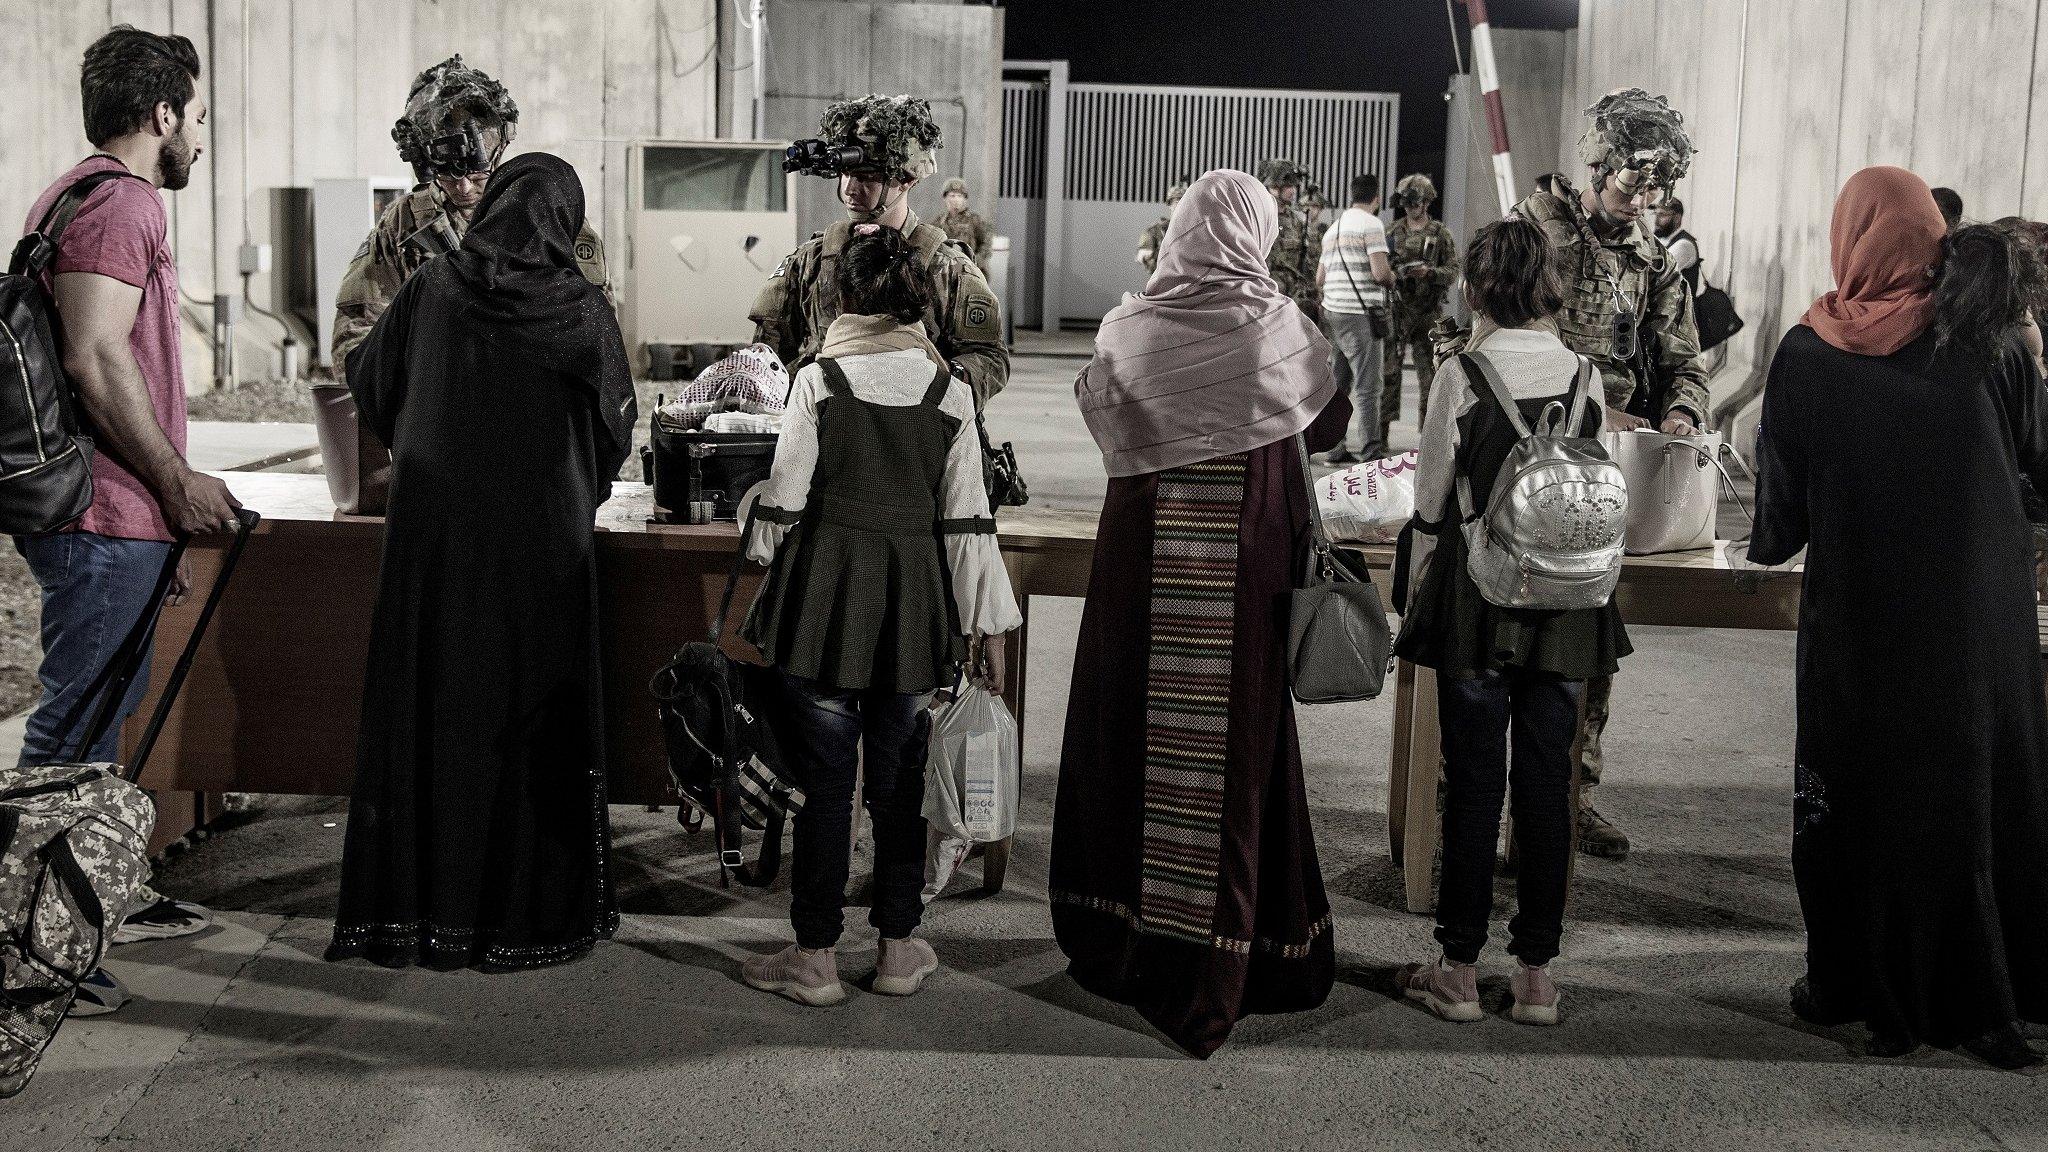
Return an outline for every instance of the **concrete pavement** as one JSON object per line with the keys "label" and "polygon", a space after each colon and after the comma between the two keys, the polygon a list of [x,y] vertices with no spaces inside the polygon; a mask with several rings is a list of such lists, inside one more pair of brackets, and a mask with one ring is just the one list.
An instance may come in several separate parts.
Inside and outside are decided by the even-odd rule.
{"label": "concrete pavement", "polygon": [[[440,974],[321,962],[337,885],[345,804],[288,799],[172,859],[158,886],[221,910],[221,924],[198,938],[120,948],[112,964],[139,997],[118,1015],[68,1024],[28,1094],[0,1107],[9,1152],[117,1144],[148,1149],[853,1148],[947,1149],[1467,1148],[2048,1149],[2048,1099],[2039,1078],[1996,1072],[1954,1054],[1926,1051],[1899,1061],[1861,1056],[1862,1029],[1814,1030],[1791,1017],[1783,993],[1801,968],[1802,933],[1788,866],[1793,643],[1789,635],[1642,628],[1617,688],[1603,807],[1637,842],[1627,862],[1580,861],[1558,974],[1565,992],[1563,1027],[1527,1029],[1505,1019],[1507,959],[1496,947],[1481,964],[1490,1017],[1474,1026],[1444,1024],[1392,993],[1391,969],[1432,953],[1428,921],[1402,912],[1400,875],[1387,858],[1385,803],[1390,701],[1297,709],[1317,845],[1335,911],[1340,982],[1319,1011],[1247,1020],[1211,1061],[1186,1060],[1131,1011],[1087,996],[1065,976],[1044,900],[1050,815],[1079,602],[1041,599],[1034,605],[1032,718],[1025,735],[1025,800],[1008,892],[978,899],[962,884],[932,907],[926,929],[948,967],[908,1002],[860,993],[840,1009],[809,1010],[740,986],[738,958],[787,940],[786,893],[719,889],[708,835],[686,836],[667,814],[614,808],[624,929],[580,964],[516,975]],[[1028,358],[990,411],[991,435],[1016,442],[1036,497],[1081,507],[1103,482],[1068,391],[1077,361]],[[872,966],[874,937],[854,912],[841,969],[856,977]]]}

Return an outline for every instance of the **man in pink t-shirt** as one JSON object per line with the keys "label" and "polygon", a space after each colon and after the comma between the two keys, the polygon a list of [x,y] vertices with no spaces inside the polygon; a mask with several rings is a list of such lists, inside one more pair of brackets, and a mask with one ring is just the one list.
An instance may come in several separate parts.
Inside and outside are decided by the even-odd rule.
{"label": "man in pink t-shirt", "polygon": [[[183,189],[199,156],[206,106],[198,85],[200,63],[189,39],[143,32],[123,25],[90,45],[82,62],[81,89],[86,135],[97,151],[50,185],[31,210],[24,231],[37,227],[50,207],[76,180],[101,170],[131,174],[95,186],[62,236],[47,284],[61,326],[63,365],[76,391],[84,423],[96,442],[93,503],[70,530],[14,539],[42,589],[40,699],[27,722],[20,763],[35,766],[78,756],[95,762],[115,759],[120,729],[146,688],[147,662],[122,702],[114,723],[90,748],[78,749],[60,725],[145,611],[175,535],[232,528],[236,503],[221,480],[192,471],[185,459],[186,425],[177,276],[160,189]],[[144,886],[113,941],[169,938],[205,927],[205,910],[163,899]],[[126,996],[103,970],[86,981],[73,1014],[113,1011]],[[183,595],[182,577],[171,594]]]}

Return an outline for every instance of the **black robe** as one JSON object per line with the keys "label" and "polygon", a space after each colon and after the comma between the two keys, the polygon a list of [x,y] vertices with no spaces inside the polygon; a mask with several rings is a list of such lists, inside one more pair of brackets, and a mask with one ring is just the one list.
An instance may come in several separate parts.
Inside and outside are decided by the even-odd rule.
{"label": "black robe", "polygon": [[567,164],[539,154],[520,157],[497,172],[460,253],[430,262],[405,283],[349,365],[348,379],[361,413],[393,452],[393,468],[379,596],[373,624],[340,902],[330,960],[359,954],[389,966],[521,968],[574,960],[617,926],[611,885],[594,520],[631,443],[632,390],[618,327],[599,289],[577,277],[571,243],[582,223],[581,193]]}
{"label": "black robe", "polygon": [[1808,975],[1817,1008],[1839,1021],[1863,1020],[1887,1036],[1946,1045],[1972,1041],[2022,1020],[2048,1021],[2048,713],[2036,637],[2030,530],[2022,510],[2022,477],[2048,484],[2048,407],[2036,369],[2016,346],[1986,365],[1936,353],[1931,332],[1889,357],[1863,357],[1836,350],[1802,324],[1786,337],[1771,366],[1760,445],[1759,516],[1750,558],[1775,565],[1808,548],[1800,619],[1793,867],[1808,935]]}

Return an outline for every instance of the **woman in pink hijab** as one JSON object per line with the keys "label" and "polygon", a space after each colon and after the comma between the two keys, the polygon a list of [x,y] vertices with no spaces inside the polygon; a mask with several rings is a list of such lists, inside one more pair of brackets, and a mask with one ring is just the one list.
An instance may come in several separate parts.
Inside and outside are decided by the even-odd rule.
{"label": "woman in pink hijab", "polygon": [[2038,1063],[2022,1024],[2048,1022],[2048,711],[2036,638],[2030,528],[2022,512],[2022,478],[2048,492],[2048,404],[2038,370],[2015,336],[2045,287],[2032,247],[1991,226],[1962,227],[1950,237],[1926,185],[1909,171],[1881,166],[1856,173],[1840,193],[1830,234],[1836,287],[1783,340],[1771,365],[1759,446],[1759,514],[1749,557],[1772,565],[1806,552],[1798,665],[1793,867],[1808,937],[1805,970],[1790,992],[1794,1013],[1818,1025],[1868,1024],[1872,1053],[1900,1056],[1922,1043],[1963,1047],[2004,1068]]}
{"label": "woman in pink hijab", "polygon": [[1329,908],[1313,844],[1284,660],[1288,595],[1305,566],[1309,502],[1295,434],[1315,453],[1336,445],[1351,411],[1330,375],[1327,341],[1269,277],[1265,259],[1279,228],[1273,199],[1254,177],[1218,170],[1199,179],[1176,207],[1148,288],[1107,315],[1075,392],[1110,475],[1072,680],[1054,824],[1050,883],[1055,933],[1075,979],[1093,993],[1136,1006],[1183,1050],[1205,1057],[1223,1043],[1241,1014],[1303,1010],[1322,1004],[1335,978]]}

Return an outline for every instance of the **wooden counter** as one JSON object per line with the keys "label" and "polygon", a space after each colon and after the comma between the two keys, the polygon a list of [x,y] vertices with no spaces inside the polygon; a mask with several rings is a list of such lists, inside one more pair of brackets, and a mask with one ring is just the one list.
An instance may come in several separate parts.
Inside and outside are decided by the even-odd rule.
{"label": "wooden counter", "polygon": [[[236,498],[263,515],[142,781],[160,791],[198,794],[239,792],[347,795],[353,784],[363,672],[382,545],[382,519],[337,514],[319,475],[223,473]],[[682,643],[705,636],[737,544],[736,524],[654,525],[649,487],[622,483],[597,517],[612,800],[619,803],[673,804],[658,721],[646,688],[649,678]],[[1630,623],[1789,629],[1796,624],[1798,577],[1774,576],[1754,595],[1737,591],[1731,566],[1719,551],[1629,560],[1617,598]],[[1025,715],[1030,597],[1086,595],[1097,513],[1025,509],[1001,512],[998,543],[1026,616],[1026,631],[1009,642],[1009,698],[1021,725]],[[1397,704],[1395,842],[1409,859],[1430,859],[1399,820],[1420,783],[1407,779],[1415,748],[1434,747],[1433,694],[1404,670]],[[190,631],[200,597],[163,614],[145,717]],[[214,577],[225,541],[202,540],[190,550],[195,587],[204,588]],[[1384,590],[1391,548],[1359,549]],[[188,797],[165,797],[166,831],[175,836],[182,816]],[[736,598],[735,618],[742,615],[758,576],[747,575]],[[1001,852],[989,867],[991,886],[1001,886]],[[191,820],[204,816],[204,802],[193,796]]]}

